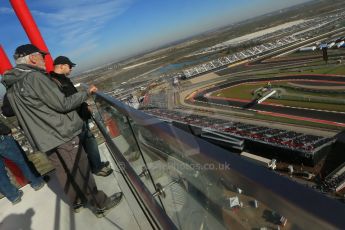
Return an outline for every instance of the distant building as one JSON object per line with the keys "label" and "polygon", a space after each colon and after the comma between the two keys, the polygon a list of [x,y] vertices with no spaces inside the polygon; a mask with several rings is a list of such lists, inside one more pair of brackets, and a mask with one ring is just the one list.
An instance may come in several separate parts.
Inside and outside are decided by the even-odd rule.
{"label": "distant building", "polygon": [[337,48],[339,48],[343,47],[343,46],[345,42],[344,41],[340,41],[340,42],[336,44]]}
{"label": "distant building", "polygon": [[236,195],[235,197],[231,197],[229,198],[230,204],[230,208],[240,208],[241,206],[239,199]]}
{"label": "distant building", "polygon": [[311,46],[313,47],[303,47],[299,49],[300,52],[315,51],[316,50],[316,46]]}
{"label": "distant building", "polygon": [[249,152],[242,152],[241,155],[242,156],[256,162],[257,163],[258,163],[267,167],[269,167],[269,162],[270,164],[271,160],[263,157],[248,153]]}
{"label": "distant building", "polygon": [[328,44],[327,47],[328,48],[332,48],[335,44],[335,42],[332,42]]}
{"label": "distant building", "polygon": [[268,165],[268,167],[272,169],[273,170],[277,169],[276,168],[276,159],[272,159]]}
{"label": "distant building", "polygon": [[179,81],[177,77],[174,77],[173,79],[173,83],[176,87],[177,86],[179,85]]}
{"label": "distant building", "polygon": [[130,94],[126,100],[125,103],[131,107],[137,109],[138,109],[140,104],[137,96]]}
{"label": "distant building", "polygon": [[319,49],[322,50],[323,48],[327,48],[327,44],[320,44]]}

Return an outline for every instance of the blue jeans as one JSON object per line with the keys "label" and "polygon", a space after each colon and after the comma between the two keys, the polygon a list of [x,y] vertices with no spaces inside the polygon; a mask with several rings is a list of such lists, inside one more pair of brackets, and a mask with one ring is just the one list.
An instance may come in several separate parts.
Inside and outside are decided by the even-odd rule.
{"label": "blue jeans", "polygon": [[20,149],[12,136],[6,136],[0,135],[0,191],[8,200],[13,201],[20,196],[19,190],[11,183],[9,178],[5,169],[4,158],[8,159],[15,163],[21,170],[26,179],[30,182],[31,186],[37,186],[44,182],[41,177],[36,177],[30,169],[27,164],[24,158]]}
{"label": "blue jeans", "polygon": [[95,173],[99,172],[103,167],[101,160],[97,142],[94,136],[90,130],[87,122],[84,122],[82,130],[82,132],[80,135],[80,140],[82,145],[84,149],[87,154],[92,172]]}

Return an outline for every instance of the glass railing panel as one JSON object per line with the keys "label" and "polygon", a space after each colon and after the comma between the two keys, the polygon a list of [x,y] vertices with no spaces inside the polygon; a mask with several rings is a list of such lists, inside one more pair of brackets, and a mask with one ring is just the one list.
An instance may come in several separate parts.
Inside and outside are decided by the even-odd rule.
{"label": "glass railing panel", "polygon": [[[230,206],[230,198],[235,207],[237,199],[240,205],[237,192],[242,190],[228,184],[226,185],[234,189],[236,194],[227,197],[221,194],[233,194],[224,188],[223,181],[218,181],[215,185],[214,182],[220,177],[214,174],[212,169],[216,170],[212,164],[206,163],[203,165],[199,163],[200,153],[200,149],[196,141],[191,145],[186,146],[178,135],[175,128],[169,127],[175,137],[169,140],[148,127],[161,122],[156,119],[153,119],[143,125],[131,121],[131,125],[138,141],[140,148],[144,153],[144,157],[148,168],[158,191],[153,195],[160,195],[166,211],[178,227],[182,229],[187,229],[190,227],[197,228],[201,227],[201,225],[219,229],[226,227],[225,222],[222,218],[223,215],[218,215],[220,212],[226,214],[227,204]],[[258,205],[259,201],[253,198],[246,197],[246,205],[252,204]],[[208,197],[222,197],[222,199],[213,200]],[[217,215],[213,215],[209,210],[217,210]],[[258,226],[252,224],[247,224],[248,227]],[[191,215],[187,215],[187,213],[195,213],[195,216]],[[226,170],[226,164],[221,166]],[[260,203],[261,208],[266,207]],[[274,222],[271,226],[275,226]],[[271,210],[267,207],[267,210]]]}
{"label": "glass railing panel", "polygon": [[[107,133],[111,138],[112,142],[114,143],[118,150],[124,157],[128,162],[134,170],[138,176],[150,178],[145,169],[147,168],[146,162],[145,162],[134,135],[133,136],[133,131],[129,123],[130,119],[126,116],[122,115],[118,110],[96,97],[95,102],[97,109],[97,113],[95,113],[95,118],[98,119],[107,131]],[[143,180],[148,189],[153,193],[155,192],[154,186],[151,180]]]}
{"label": "glass railing panel", "polygon": [[[262,228],[273,229],[284,227],[284,229],[305,229],[311,226],[315,229],[329,229],[343,226],[344,222],[341,216],[345,209],[342,204],[278,175],[274,172],[245,160],[235,154],[206,142],[155,118],[139,111],[134,110],[113,99],[103,98],[105,104],[109,104],[124,116],[129,117],[126,124],[131,130],[134,140],[138,145],[142,155],[143,164],[148,168],[151,178],[141,177],[142,181],[153,180],[156,187],[152,196],[161,198],[165,211],[178,228],[183,229],[226,229],[230,228],[241,229],[258,229]],[[328,209],[334,212],[324,211]]]}
{"label": "glass railing panel", "polygon": [[[132,122],[132,126],[135,130],[138,137],[140,148],[148,152],[144,157],[148,157],[147,162],[152,162],[152,164],[148,164],[148,168],[153,178],[157,191],[155,195],[160,195],[166,211],[176,225],[181,229],[199,229],[204,227],[207,229],[216,229],[239,228],[250,229],[263,227],[274,228],[280,225],[285,225],[285,218],[276,211],[266,205],[258,199],[245,193],[231,181],[231,177],[226,176],[226,171],[230,169],[230,165],[226,163],[222,164],[202,157],[200,153],[200,147],[197,141],[193,141],[193,137],[189,140],[190,144],[188,146],[182,142],[175,127],[169,127],[174,136],[172,139],[161,137],[159,133]],[[225,176],[220,175],[221,171]]]}
{"label": "glass railing panel", "polygon": [[[180,139],[175,139],[176,143],[169,143],[165,140],[157,133],[147,128],[147,125],[140,125],[132,121],[131,124],[135,132],[140,148],[144,154],[143,155],[147,164],[148,169],[156,187],[156,191],[152,196],[160,197],[165,210],[179,229],[199,229],[208,226],[209,229],[224,229],[223,223],[214,216],[209,213],[207,204],[200,200],[197,191],[207,191],[209,182],[199,179],[204,177],[198,172],[191,167],[197,163],[188,155],[196,154],[199,150],[188,149],[179,143]],[[153,119],[150,123],[157,123],[159,120]],[[149,180],[148,177],[144,179]],[[198,188],[195,187],[197,184]]]}

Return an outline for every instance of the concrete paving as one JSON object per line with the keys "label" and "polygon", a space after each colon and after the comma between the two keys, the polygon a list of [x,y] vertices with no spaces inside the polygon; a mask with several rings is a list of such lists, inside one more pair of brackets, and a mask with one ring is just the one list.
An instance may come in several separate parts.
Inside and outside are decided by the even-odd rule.
{"label": "concrete paving", "polygon": [[[13,205],[5,198],[0,200],[0,230],[82,230],[95,229],[99,230],[122,229],[148,229],[147,226],[140,226],[141,222],[146,220],[140,219],[140,215],[135,214],[138,210],[133,211],[133,201],[130,195],[126,192],[124,198],[120,204],[109,212],[105,218],[98,218],[87,208],[76,214],[66,203],[66,198],[56,179],[54,172],[49,173],[51,180],[40,191],[34,191],[28,184],[21,189],[25,193],[20,203]],[[109,160],[115,172],[107,177],[99,177],[95,176],[96,182],[99,188],[109,195],[124,189],[119,185],[117,177],[121,176],[104,144],[100,148],[103,160]]]}

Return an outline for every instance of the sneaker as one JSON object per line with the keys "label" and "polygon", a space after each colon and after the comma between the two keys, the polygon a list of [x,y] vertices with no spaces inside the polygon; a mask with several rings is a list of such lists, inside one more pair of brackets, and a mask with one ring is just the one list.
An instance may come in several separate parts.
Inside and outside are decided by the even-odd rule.
{"label": "sneaker", "polygon": [[113,169],[107,167],[103,167],[99,172],[95,173],[95,175],[105,177],[109,176],[113,171]]}
{"label": "sneaker", "polygon": [[84,207],[85,209],[85,205],[82,203],[77,203],[73,205],[73,210],[75,213],[79,213]]}
{"label": "sneaker", "polygon": [[112,195],[113,196],[108,197],[108,201],[105,207],[103,208],[99,208],[94,211],[94,214],[99,218],[105,217],[106,215],[109,211],[110,210],[118,205],[121,201],[123,197],[123,193],[121,192],[119,192]]}
{"label": "sneaker", "polygon": [[109,167],[110,163],[109,161],[104,161],[106,162],[102,162],[102,166],[105,167]]}
{"label": "sneaker", "polygon": [[19,196],[13,201],[11,201],[13,205],[17,204],[22,201],[21,200],[21,199],[23,195],[23,191],[19,190]]}
{"label": "sneaker", "polygon": [[45,183],[44,181],[39,184],[37,185],[31,185],[34,190],[37,191],[44,187]]}

